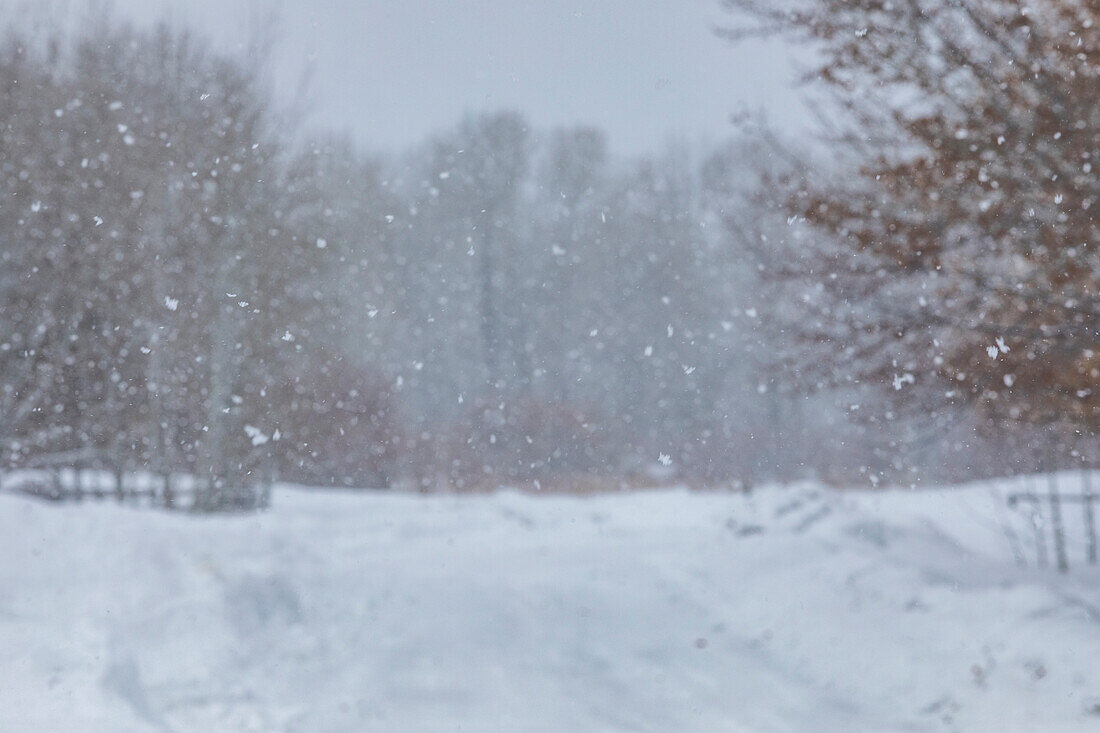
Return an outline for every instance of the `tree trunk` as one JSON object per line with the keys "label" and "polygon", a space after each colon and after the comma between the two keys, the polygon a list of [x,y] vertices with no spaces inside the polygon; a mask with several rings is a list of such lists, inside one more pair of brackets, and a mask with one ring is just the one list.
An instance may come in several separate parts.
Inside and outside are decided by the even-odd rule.
{"label": "tree trunk", "polygon": [[477,218],[481,233],[481,250],[479,259],[480,293],[480,327],[483,341],[486,376],[490,395],[495,394],[498,388],[499,375],[499,356],[498,349],[499,327],[496,310],[494,244],[492,232],[492,215],[486,214]]}

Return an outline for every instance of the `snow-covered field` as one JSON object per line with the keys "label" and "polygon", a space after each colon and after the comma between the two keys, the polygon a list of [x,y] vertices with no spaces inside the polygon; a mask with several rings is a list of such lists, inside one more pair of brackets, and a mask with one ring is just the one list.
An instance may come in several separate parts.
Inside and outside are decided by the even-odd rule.
{"label": "snow-covered field", "polygon": [[[1080,541],[1073,542],[1071,575],[1017,566],[1000,525],[1000,493],[1021,486],[1010,482],[945,491],[844,493],[808,486],[758,491],[753,495],[668,491],[576,498],[519,495],[432,497],[277,490],[273,510],[260,515],[202,518],[100,504],[50,506],[17,496],[0,496],[0,731],[1083,731],[1100,729],[1100,574],[1080,563]],[[1018,520],[1022,540],[1031,541],[1031,530]]]}

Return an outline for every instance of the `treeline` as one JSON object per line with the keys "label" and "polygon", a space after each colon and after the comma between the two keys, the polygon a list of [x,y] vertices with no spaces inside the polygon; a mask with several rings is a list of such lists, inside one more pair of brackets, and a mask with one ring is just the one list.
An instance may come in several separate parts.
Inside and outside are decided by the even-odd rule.
{"label": "treeline", "polygon": [[[5,465],[16,466],[45,455],[94,448],[125,468],[204,477],[207,487],[196,503],[217,506],[222,488],[270,474],[310,482],[336,475],[363,484],[389,481],[387,459],[396,446],[384,439],[387,394],[343,347],[338,295],[327,283],[343,255],[322,248],[334,220],[326,201],[327,173],[312,152],[291,149],[253,66],[213,52],[203,41],[180,32],[116,29],[106,20],[71,37],[8,36],[0,45],[0,379],[0,445]],[[326,447],[350,443],[384,446],[349,465]]]}
{"label": "treeline", "polygon": [[549,486],[679,476],[702,483],[866,471],[885,439],[873,430],[841,438],[826,399],[809,399],[775,363],[781,338],[759,325],[766,311],[792,308],[791,302],[760,301],[759,260],[747,243],[779,238],[786,214],[752,196],[776,165],[761,145],[744,139],[701,155],[672,145],[660,156],[626,160],[612,155],[602,131],[581,127],[539,132],[514,112],[474,115],[403,155],[371,157],[338,135],[308,140],[272,100],[256,60],[226,55],[183,31],[134,29],[106,19],[69,36],[8,35],[0,45],[0,457],[7,468],[94,449],[124,468],[199,479],[199,505],[216,507],[226,489],[270,477],[311,484],[474,488],[508,484]]}

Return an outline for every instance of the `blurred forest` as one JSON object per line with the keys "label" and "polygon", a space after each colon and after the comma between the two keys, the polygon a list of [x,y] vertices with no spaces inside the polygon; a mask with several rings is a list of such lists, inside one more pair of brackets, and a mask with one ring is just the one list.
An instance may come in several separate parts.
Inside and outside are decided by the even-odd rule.
{"label": "blurred forest", "polygon": [[107,15],[70,32],[10,27],[0,41],[0,461],[12,469],[94,452],[120,469],[198,479],[197,506],[216,508],[227,488],[265,480],[436,491],[512,486],[575,490],[680,481],[704,487],[812,477],[843,483],[913,482],[996,474],[1088,459],[1100,396],[1093,391],[1100,366],[1095,258],[1098,136],[1096,2],[823,2],[797,12],[753,0],[729,0],[745,23],[726,31],[732,38],[779,33],[819,44],[822,61],[807,77],[847,114],[823,113],[829,144],[794,144],[757,119],[742,119],[727,142],[707,150],[675,144],[647,158],[614,157],[604,133],[594,128],[533,129],[519,112],[472,113],[411,151],[365,152],[337,133],[312,135],[272,99],[261,53],[234,56],[181,29],[131,27]]}

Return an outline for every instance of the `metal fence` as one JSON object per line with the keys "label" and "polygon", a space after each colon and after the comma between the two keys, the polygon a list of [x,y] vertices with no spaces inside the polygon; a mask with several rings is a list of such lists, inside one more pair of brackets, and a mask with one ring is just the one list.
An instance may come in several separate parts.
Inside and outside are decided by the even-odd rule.
{"label": "metal fence", "polygon": [[1037,477],[1035,490],[1011,493],[1007,498],[1009,508],[1030,512],[1030,523],[1034,532],[1035,561],[1038,566],[1050,566],[1050,545],[1053,549],[1055,565],[1060,572],[1068,572],[1071,560],[1067,537],[1067,513],[1072,519],[1070,508],[1079,509],[1084,542],[1084,561],[1095,566],[1098,562],[1097,534],[1095,520],[1095,506],[1100,500],[1100,496],[1092,491],[1093,476],[1091,471],[1086,470],[1078,473],[1078,491],[1064,492],[1061,484],[1068,474],[1048,473]]}

